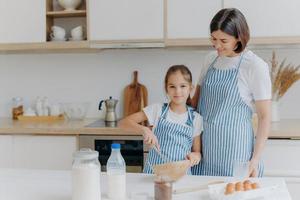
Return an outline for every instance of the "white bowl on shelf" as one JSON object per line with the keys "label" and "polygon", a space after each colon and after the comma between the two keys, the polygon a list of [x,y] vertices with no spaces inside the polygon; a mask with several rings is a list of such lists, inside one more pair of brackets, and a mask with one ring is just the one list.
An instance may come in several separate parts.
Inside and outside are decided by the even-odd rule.
{"label": "white bowl on shelf", "polygon": [[58,0],[59,5],[65,9],[67,11],[72,11],[74,10],[81,4],[82,0]]}

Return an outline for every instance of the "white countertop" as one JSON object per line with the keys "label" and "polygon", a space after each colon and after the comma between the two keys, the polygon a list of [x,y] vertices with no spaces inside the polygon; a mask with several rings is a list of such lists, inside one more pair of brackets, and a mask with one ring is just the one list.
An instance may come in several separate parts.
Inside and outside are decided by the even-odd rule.
{"label": "white countertop", "polygon": [[[71,200],[71,171],[61,171],[39,170],[29,170],[7,169],[0,169],[0,199],[3,200]],[[129,174],[127,176],[127,192],[129,197],[137,193],[145,193],[149,194],[149,199],[153,199],[154,190],[154,186],[153,182],[154,178],[152,175],[140,174]],[[177,189],[189,187],[193,187],[208,183],[212,181],[225,180],[227,179],[223,177],[214,177],[192,176],[186,176],[173,185],[173,189]],[[180,199],[186,199],[209,200],[207,190],[201,190],[203,191],[181,194],[173,194],[173,200]],[[102,200],[105,200],[107,187],[106,182],[106,175],[102,173],[101,180],[101,184]],[[273,183],[283,183],[284,189],[285,189],[284,179],[278,178],[262,178]],[[282,200],[290,200],[287,190],[282,190],[280,194],[285,197],[278,199]]]}

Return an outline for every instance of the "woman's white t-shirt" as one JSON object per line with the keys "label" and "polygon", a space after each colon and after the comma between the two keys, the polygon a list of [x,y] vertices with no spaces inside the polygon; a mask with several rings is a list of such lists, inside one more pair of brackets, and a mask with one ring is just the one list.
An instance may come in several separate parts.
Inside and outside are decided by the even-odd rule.
{"label": "woman's white t-shirt", "polygon": [[[151,126],[153,126],[153,131],[157,125],[158,122],[162,112],[162,108],[163,104],[161,103],[157,103],[159,104],[153,104],[148,106],[142,109],[147,117],[148,121]],[[183,114],[178,114],[169,109],[167,115],[166,120],[176,123],[185,125],[187,121],[188,117],[188,112],[182,113]],[[193,137],[200,135],[202,130],[202,119],[199,113],[195,112],[194,113],[193,127],[194,133]]]}
{"label": "woman's white t-shirt", "polygon": [[[258,100],[266,100],[271,99],[271,83],[268,64],[259,57],[249,50],[244,50],[243,57],[240,66],[238,76],[238,88],[242,99],[253,111],[255,107],[254,103]],[[241,56],[241,55],[233,57],[228,57],[222,56],[218,57],[213,67],[217,69],[222,69],[224,70],[234,68],[238,66]],[[204,64],[201,70],[199,79],[198,83],[201,87],[204,78],[206,74],[209,67],[217,57],[217,52],[214,51],[207,56],[204,60]]]}

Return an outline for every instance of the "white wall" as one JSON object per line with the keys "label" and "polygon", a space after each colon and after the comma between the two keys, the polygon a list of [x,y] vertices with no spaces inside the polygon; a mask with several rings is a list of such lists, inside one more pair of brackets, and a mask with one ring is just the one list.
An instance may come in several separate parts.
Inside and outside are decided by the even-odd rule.
{"label": "white wall", "polygon": [[[165,97],[163,89],[163,80],[165,72],[170,65],[177,64],[185,64],[190,68],[194,76],[194,83],[198,77],[200,68],[207,51],[195,50],[180,50],[144,49],[142,50],[109,50],[94,54],[48,54],[0,55],[0,116],[11,116],[10,111],[12,97],[17,96],[22,96],[25,100],[25,104],[33,103],[36,96],[47,96],[51,102],[71,102],[88,101],[92,103],[88,113],[88,117],[98,117],[103,118],[105,112],[97,110],[99,101],[107,98],[111,96],[120,100],[117,108],[118,116],[122,116],[123,102],[123,88],[130,83],[132,79],[132,72],[137,69],[140,75],[139,79],[148,89],[150,103],[165,101]],[[300,99],[300,82],[291,88],[281,102],[281,118],[300,118],[300,112],[297,110]],[[286,49],[276,50],[280,59],[287,57],[289,61],[296,64],[300,64],[300,49]],[[268,61],[271,59],[271,49],[261,49],[253,51]]]}

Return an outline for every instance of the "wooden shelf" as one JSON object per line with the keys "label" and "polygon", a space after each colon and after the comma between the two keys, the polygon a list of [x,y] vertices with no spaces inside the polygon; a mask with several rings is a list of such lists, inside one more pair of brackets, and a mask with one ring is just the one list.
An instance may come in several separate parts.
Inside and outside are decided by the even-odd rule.
{"label": "wooden shelf", "polygon": [[56,18],[73,17],[86,17],[86,10],[76,10],[72,11],[48,11],[47,13],[47,17]]}
{"label": "wooden shelf", "polygon": [[166,39],[165,42],[166,47],[200,47],[198,46],[203,47],[211,46],[211,42],[210,42],[209,38],[198,38],[184,39],[178,38],[180,39]]}
{"label": "wooden shelf", "polygon": [[89,41],[67,41],[65,42],[52,42],[30,43],[16,43],[4,44],[0,44],[0,53],[90,53],[102,51],[99,49],[92,49],[91,50]]}

